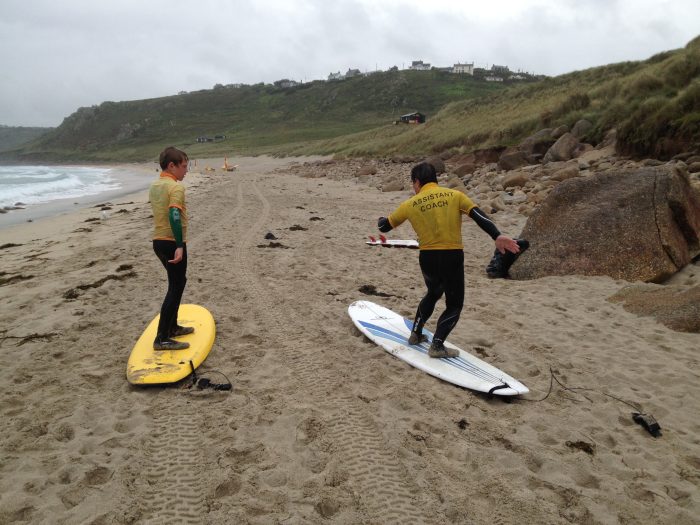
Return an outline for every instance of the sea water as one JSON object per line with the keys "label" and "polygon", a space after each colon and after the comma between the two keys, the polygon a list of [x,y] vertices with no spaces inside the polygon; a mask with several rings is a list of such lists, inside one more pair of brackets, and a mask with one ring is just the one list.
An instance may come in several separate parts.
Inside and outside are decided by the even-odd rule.
{"label": "sea water", "polygon": [[98,194],[103,192],[120,188],[120,184],[110,176],[110,169],[97,167],[39,166],[0,166],[0,208],[45,203],[60,199],[75,198]]}

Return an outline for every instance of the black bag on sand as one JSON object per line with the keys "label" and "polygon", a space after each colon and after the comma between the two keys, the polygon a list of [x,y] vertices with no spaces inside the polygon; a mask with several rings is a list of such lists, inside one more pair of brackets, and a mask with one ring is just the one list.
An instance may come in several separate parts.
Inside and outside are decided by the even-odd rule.
{"label": "black bag on sand", "polygon": [[516,254],[507,251],[503,255],[496,249],[490,262],[486,268],[486,272],[489,278],[509,278],[508,270],[521,254],[529,248],[529,241],[522,239],[515,239],[520,248],[520,253]]}

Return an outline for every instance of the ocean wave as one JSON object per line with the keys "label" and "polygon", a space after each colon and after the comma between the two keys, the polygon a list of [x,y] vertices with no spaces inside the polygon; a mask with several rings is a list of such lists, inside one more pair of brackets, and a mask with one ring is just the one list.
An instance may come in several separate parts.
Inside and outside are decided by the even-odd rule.
{"label": "ocean wave", "polygon": [[0,207],[13,206],[20,202],[29,205],[49,202],[54,200],[87,196],[119,188],[120,184],[109,175],[110,170],[106,168],[30,166],[1,166],[0,171]]}

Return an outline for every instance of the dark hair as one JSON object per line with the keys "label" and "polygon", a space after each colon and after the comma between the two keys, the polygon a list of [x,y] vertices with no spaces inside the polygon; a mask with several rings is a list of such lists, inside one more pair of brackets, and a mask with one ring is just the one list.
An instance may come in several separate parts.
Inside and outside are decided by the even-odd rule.
{"label": "dark hair", "polygon": [[412,168],[411,173],[411,181],[418,180],[422,186],[428,183],[433,182],[437,183],[436,171],[433,165],[426,162],[422,162]]}
{"label": "dark hair", "polygon": [[166,148],[162,151],[160,155],[159,162],[161,169],[166,170],[170,162],[172,162],[177,165],[180,165],[183,161],[186,162],[189,160],[187,154],[180,150],[176,148],[171,146]]}

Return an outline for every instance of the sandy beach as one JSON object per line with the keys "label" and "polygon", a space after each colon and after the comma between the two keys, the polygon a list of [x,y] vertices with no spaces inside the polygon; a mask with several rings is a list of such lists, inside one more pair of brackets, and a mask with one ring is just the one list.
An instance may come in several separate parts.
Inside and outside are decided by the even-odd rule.
{"label": "sandy beach", "polygon": [[[394,358],[360,334],[347,315],[347,306],[358,298],[374,301],[411,318],[424,291],[416,251],[365,246],[364,239],[376,233],[376,220],[409,196],[408,191],[381,192],[363,177],[304,176],[305,159],[235,158],[236,172],[205,171],[203,162],[185,178],[189,214],[188,281],[183,302],[204,305],[217,319],[217,339],[200,372],[222,372],[234,382],[232,392],[190,389],[188,381],[165,387],[135,388],[125,380],[126,361],[137,338],[159,310],[167,284],[163,270],[151,249],[151,212],[145,188],[113,199],[107,221],[94,206],[1,228],[0,414],[5,427],[0,435],[0,523],[408,524],[692,524],[700,517],[700,334],[675,332],[649,317],[640,317],[607,299],[631,283],[604,277],[551,277],[529,281],[490,280],[483,271],[493,252],[493,242],[468,218],[463,227],[467,292],[461,320],[448,339],[528,385],[530,394],[508,402],[444,383]],[[503,233],[518,235],[527,218],[510,207],[493,215]],[[632,405],[656,416],[663,436],[655,439],[631,419]],[[700,284],[700,267],[695,263],[675,278],[686,286]],[[390,234],[394,238],[415,238],[408,223]],[[368,284],[383,296],[367,296],[358,290]]]}

